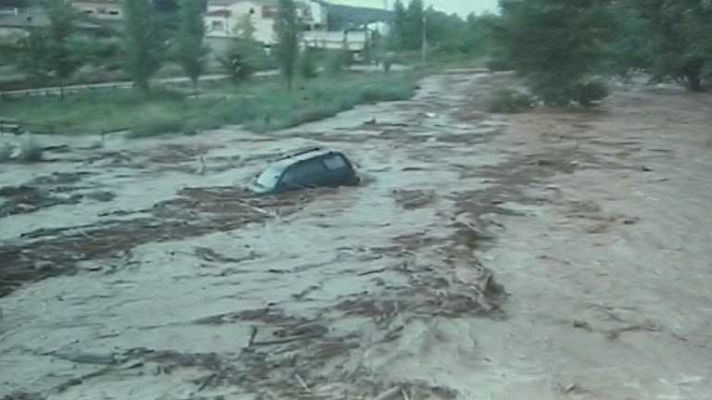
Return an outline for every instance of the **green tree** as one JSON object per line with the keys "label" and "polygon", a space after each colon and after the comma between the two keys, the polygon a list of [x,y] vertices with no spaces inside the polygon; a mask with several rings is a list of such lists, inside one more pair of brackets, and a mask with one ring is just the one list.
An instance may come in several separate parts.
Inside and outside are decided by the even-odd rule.
{"label": "green tree", "polygon": [[225,72],[230,76],[233,83],[238,84],[246,80],[258,69],[266,67],[267,62],[263,45],[257,42],[254,37],[255,29],[249,14],[242,17],[235,29],[238,35],[230,44],[224,54],[217,58]]}
{"label": "green tree", "polygon": [[153,7],[145,0],[124,0],[125,28],[123,38],[123,47],[124,67],[126,72],[132,79],[136,88],[146,93],[150,90],[150,79],[160,67],[163,54],[163,44],[158,33]]}
{"label": "green tree", "polygon": [[202,16],[202,8],[199,2],[194,0],[180,0],[179,12],[180,20],[179,28],[176,39],[176,59],[179,63],[193,84],[194,92],[197,92],[197,86],[199,77],[204,71],[208,49],[203,43],[205,32],[205,28]]}
{"label": "green tree", "polygon": [[596,75],[601,72],[606,55],[606,43],[611,41],[611,17],[606,0],[530,0],[524,1],[501,1],[504,18],[502,37],[505,56],[518,73],[525,77],[533,93],[548,104],[564,106],[575,100],[584,106],[606,95],[605,88],[595,81]]}
{"label": "green tree", "polygon": [[394,10],[393,19],[391,25],[391,30],[389,36],[389,47],[396,50],[405,48],[406,34],[406,10],[402,0],[397,0],[394,6]]}
{"label": "green tree", "polygon": [[469,53],[474,43],[470,43],[467,30],[468,26],[457,14],[448,14],[441,12],[429,7],[424,13],[428,44],[438,51],[446,54]]}
{"label": "green tree", "polygon": [[672,78],[684,81],[692,91],[703,91],[703,80],[705,72],[712,64],[712,49],[709,44],[712,39],[712,2],[701,0],[634,0],[633,3],[640,15],[646,20],[650,27],[652,43],[652,73],[656,79]]}
{"label": "green tree", "polygon": [[60,88],[60,99],[64,99],[64,86],[66,81],[81,66],[81,61],[76,50],[76,45],[72,37],[74,33],[77,16],[76,11],[68,0],[48,0],[45,5],[49,23],[47,31],[47,53],[46,57],[47,69],[52,72],[58,83]]}
{"label": "green tree", "polygon": [[299,62],[299,72],[302,78],[309,80],[317,77],[317,70],[315,50],[311,48],[307,47],[302,53]]}
{"label": "green tree", "polygon": [[462,51],[469,54],[480,56],[491,54],[494,48],[494,28],[499,22],[501,17],[497,15],[488,13],[478,16],[473,13],[466,18],[465,25],[466,25],[463,38]]}
{"label": "green tree", "polygon": [[404,48],[410,50],[415,50],[420,48],[422,44],[424,24],[424,9],[422,0],[412,0],[409,4],[406,12],[404,28],[405,29]]}
{"label": "green tree", "polygon": [[48,36],[45,29],[37,28],[33,28],[26,37],[20,41],[20,54],[18,60],[18,67],[31,81],[35,85],[39,85],[46,84],[50,78],[50,71],[48,55],[49,55]]}
{"label": "green tree", "polygon": [[631,5],[629,1],[623,1],[612,4],[613,25],[615,29],[615,40],[609,45],[606,63],[608,72],[612,74],[627,78],[632,71],[639,70],[649,70],[653,64],[654,51],[650,25]]}
{"label": "green tree", "polygon": [[278,12],[273,26],[277,36],[277,41],[275,45],[275,54],[281,70],[286,80],[288,88],[291,92],[294,75],[295,65],[297,61],[299,53],[299,25],[297,15],[295,2],[292,0],[279,0]]}
{"label": "green tree", "polygon": [[255,41],[255,36],[256,28],[253,23],[251,14],[244,14],[240,19],[236,27],[235,28],[237,32],[239,37],[247,41]]}

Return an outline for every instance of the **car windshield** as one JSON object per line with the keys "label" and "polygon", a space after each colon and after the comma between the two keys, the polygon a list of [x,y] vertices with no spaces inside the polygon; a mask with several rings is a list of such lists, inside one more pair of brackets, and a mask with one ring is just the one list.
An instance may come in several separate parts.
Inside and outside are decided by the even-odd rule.
{"label": "car windshield", "polygon": [[272,188],[278,183],[279,179],[282,174],[284,169],[282,166],[272,165],[267,168],[263,173],[259,175],[255,183],[259,186],[268,189]]}

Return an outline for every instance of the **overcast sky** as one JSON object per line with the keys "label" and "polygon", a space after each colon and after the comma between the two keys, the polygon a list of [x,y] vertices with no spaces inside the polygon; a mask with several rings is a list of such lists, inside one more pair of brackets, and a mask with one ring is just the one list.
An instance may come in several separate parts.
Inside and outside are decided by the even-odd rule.
{"label": "overcast sky", "polygon": [[[431,5],[436,9],[450,13],[455,12],[464,16],[473,11],[479,13],[486,11],[491,11],[493,12],[497,10],[497,0],[424,0],[426,7]],[[332,0],[333,3],[353,5],[358,5],[383,8],[384,4],[384,0]],[[391,9],[395,0],[387,0]],[[407,4],[409,0],[401,0]]]}

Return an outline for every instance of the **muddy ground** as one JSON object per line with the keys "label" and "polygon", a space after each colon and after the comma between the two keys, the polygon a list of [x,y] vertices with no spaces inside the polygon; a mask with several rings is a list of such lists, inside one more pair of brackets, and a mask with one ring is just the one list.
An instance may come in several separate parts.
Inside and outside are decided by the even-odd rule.
{"label": "muddy ground", "polygon": [[[3,164],[0,173],[0,310],[0,399],[712,399],[712,114],[712,95],[686,93],[674,87],[621,84],[599,110],[586,112],[537,111],[518,115],[490,115],[483,110],[488,92],[514,81],[509,75],[456,71],[425,79],[417,96],[410,101],[364,106],[331,119],[263,136],[231,127],[190,137],[137,140],[107,137],[100,148],[93,137],[42,138],[52,149],[40,165]],[[276,154],[313,145],[341,148],[357,163],[364,178],[363,186],[256,198],[242,188]]]}

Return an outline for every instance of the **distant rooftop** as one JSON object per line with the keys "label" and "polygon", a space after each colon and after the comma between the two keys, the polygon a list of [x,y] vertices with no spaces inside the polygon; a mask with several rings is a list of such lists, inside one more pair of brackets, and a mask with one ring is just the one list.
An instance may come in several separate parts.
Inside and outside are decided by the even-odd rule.
{"label": "distant rooftop", "polygon": [[[18,10],[18,12],[0,13],[0,27],[25,29],[49,26],[49,20],[45,12],[40,9],[27,9],[25,10]],[[100,25],[85,21],[78,21],[77,28],[85,30],[94,30],[103,29]]]}
{"label": "distant rooftop", "polygon": [[210,11],[204,14],[207,16],[214,17],[229,17],[233,14],[230,10],[226,9],[217,9],[219,10]]}

